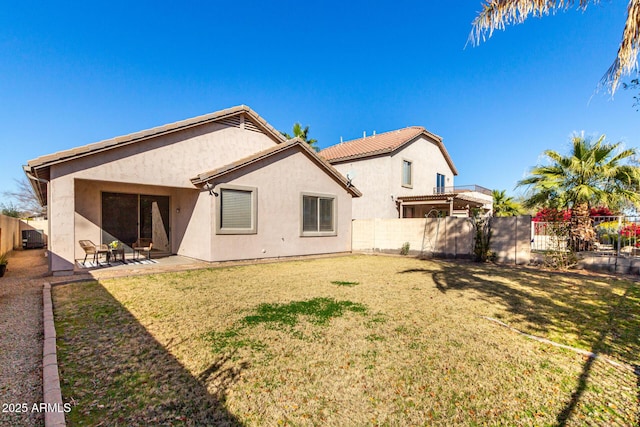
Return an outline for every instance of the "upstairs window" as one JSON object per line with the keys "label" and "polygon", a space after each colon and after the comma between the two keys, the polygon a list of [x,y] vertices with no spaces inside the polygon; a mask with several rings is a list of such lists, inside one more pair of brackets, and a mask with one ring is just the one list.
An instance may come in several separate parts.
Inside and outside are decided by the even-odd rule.
{"label": "upstairs window", "polygon": [[402,167],[402,186],[411,188],[412,186],[412,162],[408,160],[403,160]]}
{"label": "upstairs window", "polygon": [[436,180],[436,193],[439,194],[445,193],[445,176],[441,174],[437,173]]}
{"label": "upstairs window", "polygon": [[315,236],[336,235],[336,203],[335,196],[328,195],[306,194],[302,194],[302,228],[301,232],[302,236]]}

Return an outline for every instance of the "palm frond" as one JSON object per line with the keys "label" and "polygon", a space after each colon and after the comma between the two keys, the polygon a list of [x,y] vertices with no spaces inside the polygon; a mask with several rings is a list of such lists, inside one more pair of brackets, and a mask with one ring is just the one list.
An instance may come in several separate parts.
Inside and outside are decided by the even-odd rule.
{"label": "palm frond", "polygon": [[280,133],[288,139],[296,138],[295,137],[299,138],[311,146],[315,151],[319,151],[319,147],[317,145],[317,139],[308,139],[309,126],[302,128],[302,126],[299,122],[295,122],[292,129],[293,137],[284,132]]}
{"label": "palm frond", "polygon": [[[486,0],[477,16],[472,23],[472,28],[469,38],[469,42],[476,46],[491,37],[495,30],[504,30],[509,25],[523,23],[529,16],[546,16],[554,13],[559,10],[571,8],[577,1],[571,0]],[[625,25],[616,58],[600,81],[600,86],[607,87],[612,94],[616,92],[620,84],[620,80],[623,75],[629,75],[638,70],[638,56],[640,52],[640,0],[629,0]],[[601,0],[579,0],[578,9],[585,10],[589,4],[597,4]]]}
{"label": "palm frond", "polygon": [[[498,29],[504,30],[507,25],[523,23],[529,16],[545,16],[554,13],[560,9],[565,9],[570,7],[576,2],[573,0],[488,0],[483,5],[483,9],[474,20],[472,23],[472,29],[469,39],[473,45],[477,45],[481,42],[491,37],[494,31]],[[600,0],[580,0],[578,7],[584,11],[589,3],[598,3]]]}
{"label": "palm frond", "polygon": [[638,55],[640,52],[640,0],[630,0],[627,11],[628,11],[621,42],[615,60],[601,80],[601,85],[605,86],[610,88],[611,93],[615,93],[620,83],[620,79],[622,75],[628,75],[638,68]]}

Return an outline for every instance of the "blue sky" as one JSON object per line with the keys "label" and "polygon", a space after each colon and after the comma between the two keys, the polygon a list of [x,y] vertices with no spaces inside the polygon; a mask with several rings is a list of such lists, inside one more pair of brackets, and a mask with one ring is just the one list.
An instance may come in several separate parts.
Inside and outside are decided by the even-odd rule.
{"label": "blue sky", "polygon": [[610,141],[623,141],[626,147],[640,147],[640,114],[633,106],[632,92],[621,90],[613,97],[595,88],[615,57],[626,14],[627,1],[613,1],[590,7],[586,12],[571,10],[502,30],[478,47],[466,46],[472,20],[481,8],[481,0],[365,2],[293,1],[259,2],[165,1],[43,2],[5,1],[0,16],[0,178],[0,191],[15,189],[13,179],[22,177],[21,165],[39,156],[246,103],[277,129],[289,131],[296,120],[310,127],[310,134],[322,148],[360,136],[419,124],[442,137],[459,171],[455,185],[476,184],[515,193],[514,186],[539,159],[545,148],[566,152],[571,133],[583,131],[588,135],[607,134]]}

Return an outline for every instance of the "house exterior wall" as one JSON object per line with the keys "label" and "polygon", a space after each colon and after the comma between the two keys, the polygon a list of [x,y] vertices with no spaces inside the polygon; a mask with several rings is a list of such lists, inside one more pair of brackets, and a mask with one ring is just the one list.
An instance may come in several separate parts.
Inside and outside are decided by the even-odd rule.
{"label": "house exterior wall", "polygon": [[[398,218],[399,214],[395,201],[398,196],[406,196],[431,195],[436,184],[436,174],[439,173],[445,176],[445,186],[454,186],[454,174],[437,145],[425,137],[422,136],[413,142],[406,145],[390,155],[379,156],[333,164],[345,177],[349,173],[355,176],[352,183],[362,192],[362,197],[353,200],[353,219],[382,218]],[[402,187],[402,167],[404,159],[412,162],[412,188]]]}
{"label": "house exterior wall", "polygon": [[68,161],[51,167],[52,179],[58,179],[70,175],[75,179],[99,180],[128,183],[133,182],[146,185],[176,187],[194,189],[190,178],[203,171],[215,169],[276,145],[275,141],[265,134],[222,125],[217,123],[211,123],[197,127],[111,149],[107,151]]}
{"label": "house exterior wall", "polygon": [[347,163],[334,164],[333,166],[343,175],[353,177],[352,183],[362,192],[362,197],[353,199],[352,206],[352,215],[353,219],[360,219],[376,217],[392,218],[396,218],[398,215],[395,202],[392,196],[394,196],[390,171],[392,167],[391,157],[387,155],[376,157],[351,161]]}
{"label": "house exterior wall", "polygon": [[[78,240],[88,238],[100,244],[99,221],[100,202],[99,195],[103,188],[118,188],[116,184],[136,183],[146,190],[161,191],[153,194],[173,195],[173,203],[192,203],[194,217],[210,216],[209,204],[200,202],[201,196],[191,196],[189,191],[176,193],[179,188],[195,191],[190,178],[203,171],[217,168],[276,145],[275,141],[265,134],[239,128],[211,123],[82,157],[51,166],[48,203],[50,268],[53,273],[59,275],[72,273],[75,259],[80,258]],[[174,225],[176,231],[183,229],[185,234],[180,242],[172,242],[179,253],[203,259],[210,257],[209,251],[198,246],[198,235],[206,230],[198,229],[178,216]],[[98,185],[97,189],[91,190],[82,181],[110,183]],[[81,212],[76,212],[76,202],[82,203],[77,207]],[[178,206],[171,206],[173,214]],[[208,227],[206,222],[197,225]]]}
{"label": "house exterior wall", "polygon": [[[211,261],[268,258],[351,251],[351,207],[352,197],[343,187],[317,166],[300,150],[289,150],[238,171],[227,175],[216,181],[216,191],[226,184],[257,188],[257,234],[215,234],[215,223],[218,217],[215,211],[215,197],[209,196],[212,210]],[[302,193],[314,193],[335,196],[337,234],[330,236],[309,237],[301,235],[301,223]]]}
{"label": "house exterior wall", "polygon": [[[404,146],[399,150],[393,153],[391,157],[391,182],[397,196],[408,196],[429,195],[434,194],[434,187],[436,187],[436,174],[439,173],[445,176],[445,185],[448,187],[454,185],[454,174],[450,167],[447,163],[438,146],[423,136],[413,142]],[[402,165],[404,160],[412,161],[412,170],[413,176],[411,188],[402,186]]]}

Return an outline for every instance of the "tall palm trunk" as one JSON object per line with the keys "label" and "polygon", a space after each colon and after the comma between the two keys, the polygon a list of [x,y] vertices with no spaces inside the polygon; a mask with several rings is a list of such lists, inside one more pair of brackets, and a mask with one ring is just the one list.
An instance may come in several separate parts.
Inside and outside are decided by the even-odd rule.
{"label": "tall palm trunk", "polygon": [[588,203],[583,202],[575,205],[572,211],[570,237],[570,243],[573,250],[578,251],[591,250],[596,236],[590,216],[590,211]]}

